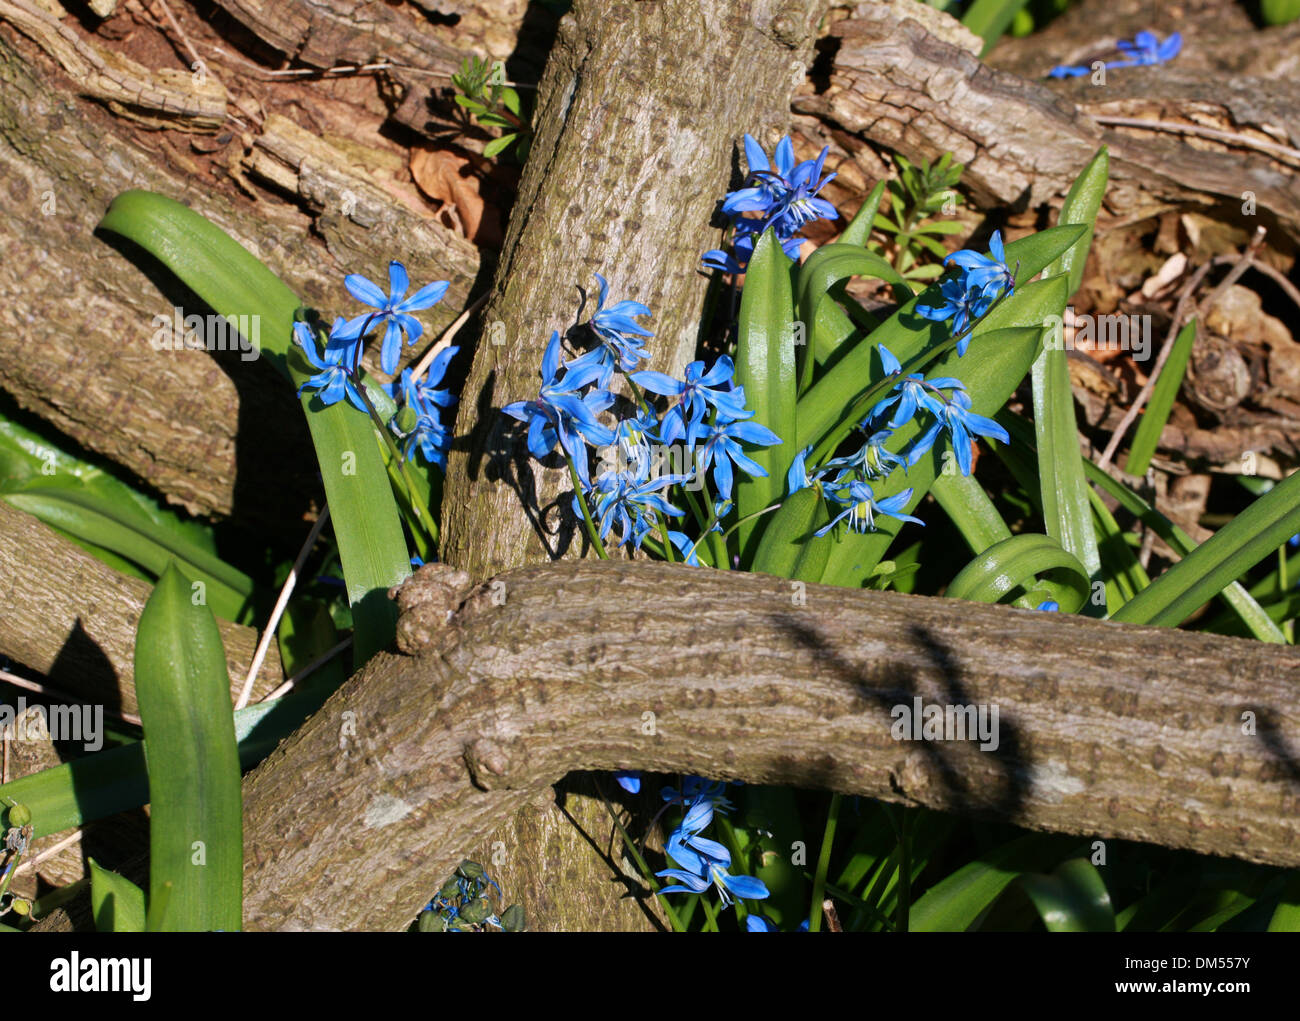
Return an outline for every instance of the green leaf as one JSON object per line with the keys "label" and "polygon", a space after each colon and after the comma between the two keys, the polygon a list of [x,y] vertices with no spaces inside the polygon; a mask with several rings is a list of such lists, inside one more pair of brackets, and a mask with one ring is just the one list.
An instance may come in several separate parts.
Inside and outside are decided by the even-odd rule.
{"label": "green leaf", "polygon": [[910,913],[911,931],[923,932],[948,931],[968,931],[1002,893],[1021,873],[1041,867],[1043,859],[1069,845],[1068,839],[1050,835],[1030,834],[987,852],[932,886],[912,905]]}
{"label": "green leaf", "polygon": [[[355,625],[354,654],[358,667],[394,639],[396,609],[386,591],[410,575],[409,554],[372,422],[343,401],[325,408],[313,394],[300,398],[317,453]],[[300,303],[294,293],[254,256],[207,219],[168,197],[141,191],[127,191],[113,200],[99,227],[121,235],[150,252],[213,309],[226,317],[261,316],[261,352],[296,388],[308,379],[312,369],[292,343],[292,325]]]}
{"label": "green leaf", "polygon": [[99,932],[145,932],[146,915],[144,891],[123,876],[103,868],[92,858],[87,858],[91,876],[91,906],[96,928]]}
{"label": "green leaf", "polygon": [[842,233],[837,242],[844,244],[851,244],[865,247],[869,239],[872,225],[886,190],[886,181],[882,180],[877,183],[864,201],[858,212]]}
{"label": "green leaf", "polygon": [[[742,475],[735,484],[736,509],[741,519],[781,500],[792,442],[796,432],[796,370],[793,331],[794,315],[790,263],[771,229],[760,238],[748,265],[740,307],[734,381],[744,388],[747,406],[755,412],[754,420],[772,430],[782,440],[782,444],[748,450],[748,455],[769,473],[766,478]],[[765,522],[761,518],[742,523],[737,531],[742,557],[757,526]]]}
{"label": "green leaf", "polygon": [[1011,25],[1019,11],[1027,4],[1028,0],[973,0],[962,19],[962,23],[973,32],[984,40],[985,44],[981,52],[981,57],[986,56],[993,46]]}
{"label": "green leaf", "polygon": [[1196,339],[1197,327],[1194,317],[1180,331],[1175,340],[1173,348],[1158,376],[1144,412],[1139,420],[1124,469],[1131,475],[1144,476],[1157,447],[1161,434],[1174,405]]}
{"label": "green leaf", "polygon": [[935,481],[931,490],[932,494],[967,542],[973,553],[979,554],[996,544],[1010,538],[1012,533],[983,488],[973,475],[964,476],[959,473],[942,473]]}
{"label": "green leaf", "polygon": [[510,133],[493,140],[486,144],[484,148],[483,155],[488,158],[493,158],[505,150],[517,140],[517,133]]}
{"label": "green leaf", "polygon": [[825,502],[815,488],[809,487],[798,491],[786,498],[762,535],[751,567],[751,571],[815,583],[821,579],[832,544],[827,538],[816,538],[813,533],[828,523],[830,518]]}
{"label": "green leaf", "polygon": [[1021,885],[1034,905],[1049,932],[1116,932],[1115,914],[1106,886],[1099,872],[1086,858],[1076,858],[1063,863],[1050,875],[1032,874],[1021,876]]}
{"label": "green leaf", "polygon": [[242,916],[242,849],[241,780],[225,656],[215,620],[207,607],[191,603],[189,581],[172,565],[164,573],[142,612],[137,633],[134,669],[139,708],[147,743],[150,805],[151,898],[157,898],[164,883],[173,886],[166,922],[173,931],[239,930]]}
{"label": "green leaf", "polygon": [[[872,334],[869,343],[859,343],[849,350],[799,399],[797,450],[820,441],[838,425],[850,431],[856,420],[846,421],[845,412],[873,379],[880,378],[874,349],[883,343],[904,365],[926,349],[936,347],[949,338],[949,323],[928,321],[915,312],[916,304],[929,305],[942,301],[937,284],[904,305]],[[1049,315],[1062,313],[1065,301],[1065,281],[1046,281],[1017,288],[1016,293],[994,308],[974,330],[975,350],[979,336],[992,330],[1010,326],[1041,326]],[[1008,266],[1020,265],[1019,279],[1027,279],[1040,271],[1082,236],[1084,228],[1075,224],[1050,229],[1006,245]]]}
{"label": "green leaf", "polygon": [[1300,472],[1285,479],[1261,497],[1112,615],[1113,620],[1157,626],[1178,626],[1207,601],[1221,592],[1257,563],[1271,555],[1294,534],[1300,532]]}
{"label": "green leaf", "polygon": [[906,301],[912,297],[912,291],[902,276],[883,258],[859,246],[835,243],[822,246],[805,261],[798,271],[795,297],[801,320],[810,335],[805,351],[800,392],[806,391],[811,382],[811,355],[822,362],[852,333],[854,326],[847,314],[833,301],[825,300],[836,284],[852,275],[883,280],[892,285],[899,300]]}
{"label": "green leaf", "polygon": [[[1087,601],[1090,589],[1089,575],[1081,563],[1049,536],[1024,533],[1003,540],[985,550],[958,573],[945,592],[946,597],[992,603],[1019,589],[1037,594],[1032,598],[1023,595],[1017,603],[1033,610],[1045,597],[1056,600],[1064,613],[1074,613]],[[1048,575],[1048,579],[1039,580],[1038,575]]]}
{"label": "green leaf", "polygon": [[[1061,319],[1057,319],[1044,348],[1031,369],[1038,464],[1043,516],[1047,534],[1058,540],[1062,547],[1080,560],[1093,580],[1101,580],[1101,564],[1083,469]],[[1074,182],[1063,205],[1058,223],[1082,225],[1086,232],[1044,271],[1044,278],[1060,276],[1068,281],[1067,294],[1073,294],[1079,287],[1098,211],[1106,190],[1108,175],[1108,154],[1104,145]],[[1084,612],[1091,616],[1104,616],[1106,607],[1090,600],[1084,604]]]}

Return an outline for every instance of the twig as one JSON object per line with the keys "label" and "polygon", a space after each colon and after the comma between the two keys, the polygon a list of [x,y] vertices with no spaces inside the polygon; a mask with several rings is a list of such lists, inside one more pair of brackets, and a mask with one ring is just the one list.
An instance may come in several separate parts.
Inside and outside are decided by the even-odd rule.
{"label": "twig", "polygon": [[1254,256],[1262,244],[1267,232],[1263,226],[1258,226],[1254,235],[1244,251],[1230,271],[1205,300],[1200,303],[1198,311],[1200,315],[1207,314],[1210,308],[1214,306],[1223,295],[1245,272],[1252,264]]}
{"label": "twig", "polygon": [[267,625],[261,636],[239,697],[235,706],[236,711],[247,706],[255,678],[262,665],[281,618],[298,579],[299,573],[329,517],[329,509],[326,505],[320,513],[299,553],[297,558],[283,585]]}
{"label": "twig", "polygon": [[162,9],[166,18],[192,59],[191,70],[195,70],[195,65],[201,66],[206,70],[207,66],[198,53],[169,7],[166,0],[154,0]]}
{"label": "twig", "polygon": [[15,877],[24,871],[34,869],[48,859],[70,846],[80,841],[83,835],[83,829],[77,829],[66,837],[38,854],[23,861],[14,870]]}
{"label": "twig", "polygon": [[412,376],[417,379],[423,375],[438,352],[450,345],[455,336],[473,314],[482,307],[489,297],[490,292],[486,292],[472,302],[425,353],[412,370]]}
{"label": "twig", "polygon": [[1093,115],[1092,119],[1099,124],[1119,126],[1192,135],[1227,142],[1231,144],[1286,156],[1300,161],[1300,150],[1277,143],[1267,142],[1236,133],[1201,126],[1165,121],[1103,115]]}
{"label": "twig", "polygon": [[[0,680],[10,685],[35,692],[56,700],[77,705],[90,705],[92,704],[72,695],[62,692],[47,685],[20,677],[0,668]],[[129,713],[114,711],[104,706],[104,715],[122,722],[136,726],[143,726],[139,717]]]}
{"label": "twig", "polygon": [[312,673],[342,651],[351,646],[353,639],[349,636],[311,662],[300,671],[292,676],[271,692],[259,700],[259,704],[268,701],[281,697],[307,676]]}

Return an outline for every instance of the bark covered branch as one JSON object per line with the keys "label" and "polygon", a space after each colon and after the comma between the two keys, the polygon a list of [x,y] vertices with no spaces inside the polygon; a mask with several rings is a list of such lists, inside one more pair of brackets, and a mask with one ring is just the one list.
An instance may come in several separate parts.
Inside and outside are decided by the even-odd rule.
{"label": "bark covered branch", "polygon": [[[799,605],[785,579],[657,565],[582,562],[511,571],[470,591],[467,576],[437,564],[423,569],[400,591],[399,643],[410,655],[379,657],[245,780],[245,923],[248,928],[392,928],[404,925],[466,852],[532,796],[571,771],[630,768],[829,789],[1100,838],[1124,838],[1275,864],[1300,865],[1300,652],[1262,643],[891,593],[808,586]],[[997,750],[980,751],[975,742],[895,741],[890,710],[919,697],[928,704],[998,707]],[[1243,733],[1244,713],[1254,714],[1255,734]]]}

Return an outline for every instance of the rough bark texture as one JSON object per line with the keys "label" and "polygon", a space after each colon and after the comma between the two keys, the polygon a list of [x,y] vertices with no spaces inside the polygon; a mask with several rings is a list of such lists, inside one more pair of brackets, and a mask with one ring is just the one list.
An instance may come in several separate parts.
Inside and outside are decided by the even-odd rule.
{"label": "rough bark texture", "polygon": [[[609,280],[611,300],[637,299],[655,311],[652,365],[677,372],[696,350],[696,329],[707,283],[698,262],[718,199],[735,175],[737,144],[746,131],[770,143],[786,128],[791,91],[803,77],[824,3],[728,2],[597,3],[579,1],[561,25],[539,88],[533,141],[488,305],[481,318],[485,328],[463,394],[444,497],[444,559],[481,577],[512,566],[563,556],[573,544],[572,516],[556,513],[555,501],[570,485],[566,472],[531,465],[520,433],[497,410],[509,401],[536,396],[541,352],[552,334],[595,312],[596,271]],[[541,925],[574,929],[645,924],[637,906],[617,898],[623,887],[583,834],[609,833],[606,810],[581,787],[558,794],[575,825],[567,826],[553,808],[507,827],[488,842],[506,847],[505,887]],[[682,62],[707,38],[710,60]],[[556,862],[570,863],[563,874],[547,867]]]}
{"label": "rough bark texture", "polygon": [[[119,574],[37,520],[0,500],[0,655],[42,674],[54,688],[116,712],[137,713],[133,676],[135,633],[139,616],[153,588],[148,583]],[[218,620],[235,696],[242,688],[258,639],[256,630]],[[254,701],[278,687],[285,680],[277,648],[273,642],[255,683]]]}
{"label": "rough bark texture", "polygon": [[[834,790],[1104,839],[1124,838],[1278,865],[1300,865],[1300,696],[1300,652],[1264,643],[897,594],[808,585],[804,605],[794,605],[789,581],[665,565],[580,562],[512,571],[474,590],[449,619],[465,577],[438,564],[422,569],[400,592],[399,644],[416,655],[379,657],[244,781],[246,928],[392,928],[405,926],[438,882],[499,823],[568,771],[629,768]],[[982,753],[974,741],[895,741],[890,710],[919,696],[925,704],[997,706],[999,747]]]}
{"label": "rough bark texture", "polygon": [[1294,146],[1300,135],[1292,90],[1284,83],[1249,77],[1207,79],[1174,66],[1113,70],[1102,89],[1084,79],[1053,87],[985,66],[978,58],[980,42],[955,21],[911,1],[862,4],[831,28],[837,42],[829,88],[822,95],[803,99],[797,107],[912,160],[933,159],[950,150],[967,168],[961,180],[980,204],[1024,209],[1062,198],[1078,172],[1103,142],[1111,148],[1111,182],[1106,208],[1125,220],[1139,219],[1175,205],[1213,206],[1226,200],[1240,207],[1243,192],[1253,191],[1262,217],[1275,219],[1293,238],[1300,237],[1300,191],[1294,161],[1241,144],[1099,125],[1092,115],[1143,117],[1237,132],[1250,141]]}
{"label": "rough bark texture", "polygon": [[449,279],[452,285],[445,300],[424,317],[432,337],[466,304],[479,261],[475,247],[415,209],[419,198],[396,196],[383,188],[363,146],[344,152],[282,118],[269,118],[246,155],[235,141],[227,170],[285,191],[307,211],[262,196],[253,203],[203,177],[212,167],[193,153],[165,144],[157,132],[142,135],[92,104],[70,102],[58,72],[41,54],[20,53],[0,32],[0,175],[8,214],[0,225],[0,254],[14,270],[0,279],[0,388],[85,448],[116,462],[190,510],[238,516],[251,526],[281,530],[299,527],[291,508],[264,499],[268,491],[297,493],[304,503],[317,490],[306,427],[286,382],[258,362],[241,360],[238,352],[156,351],[154,316],[207,310],[166,272],[145,262],[147,275],[93,230],[114,195],[133,187],[158,191],[190,204],[267,261],[305,301],[326,311],[352,308],[341,277],[355,270],[380,280],[388,258],[402,257],[415,280]]}

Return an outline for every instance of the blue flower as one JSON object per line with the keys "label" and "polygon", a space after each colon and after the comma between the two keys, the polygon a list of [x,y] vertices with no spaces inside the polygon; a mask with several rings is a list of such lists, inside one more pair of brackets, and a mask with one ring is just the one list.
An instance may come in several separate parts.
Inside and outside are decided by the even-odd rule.
{"label": "blue flower", "polygon": [[937,415],[942,408],[944,400],[937,390],[963,387],[961,381],[952,377],[937,377],[928,381],[918,373],[902,376],[901,366],[896,357],[882,344],[877,347],[887,377],[900,377],[890,393],[873,407],[862,424],[863,428],[869,428],[873,424],[882,420],[891,407],[895,408],[894,414],[888,423],[890,428],[898,428],[911,420],[919,408],[924,408]]}
{"label": "blue flower", "polygon": [[717,495],[724,500],[731,500],[734,480],[733,465],[753,477],[767,477],[768,472],[742,452],[740,442],[766,446],[778,444],[783,440],[766,427],[750,419],[720,423],[700,423],[688,433],[687,443],[694,446],[699,436],[707,431],[707,436],[697,456],[697,470],[702,473],[713,467],[712,476]]}
{"label": "blue flower", "polygon": [[755,877],[730,874],[731,857],[726,848],[714,841],[698,837],[692,838],[696,844],[707,846],[713,853],[705,853],[688,846],[674,834],[668,840],[667,854],[685,868],[660,870],[656,876],[677,879],[679,884],[663,888],[659,893],[666,894],[675,892],[702,893],[711,885],[716,886],[724,907],[731,906],[736,898],[747,900],[766,899],[770,894],[764,883]]}
{"label": "blue flower", "polygon": [[974,436],[992,437],[1005,443],[1009,441],[1009,436],[1003,427],[992,419],[973,413],[971,398],[964,390],[956,390],[936,413],[936,420],[913,443],[909,450],[907,461],[909,467],[915,465],[924,453],[932,447],[939,433],[946,429],[962,475],[967,476],[971,471],[971,453]]}
{"label": "blue flower", "polygon": [[777,926],[769,919],[763,915],[750,912],[745,919],[746,932],[779,932]]}
{"label": "blue flower", "polygon": [[[1181,50],[1181,34],[1175,32],[1162,42],[1151,31],[1142,31],[1137,33],[1133,42],[1119,40],[1115,46],[1127,59],[1105,63],[1107,68],[1154,65],[1172,60]],[[1057,65],[1048,73],[1052,78],[1081,77],[1091,73],[1092,68],[1076,65]]]}
{"label": "blue flower", "polygon": [[[700,424],[710,405],[717,411],[722,422],[747,417],[743,388],[732,387],[731,382],[735,368],[730,357],[722,355],[706,373],[703,360],[692,362],[686,367],[682,381],[659,372],[644,371],[631,374],[629,378],[638,385],[658,395],[679,397],[679,401],[664,414],[661,432],[662,442],[671,444]],[[718,389],[725,382],[728,389]]]}
{"label": "blue flower", "polygon": [[753,185],[728,194],[722,205],[722,213],[733,218],[745,212],[760,213],[764,228],[772,225],[781,238],[789,237],[809,222],[820,218],[837,219],[838,214],[833,205],[817,196],[818,192],[837,175],[831,174],[824,178],[820,176],[830,147],[825,147],[815,160],[807,160],[795,165],[792,143],[787,135],[778,143],[773,156],[775,167],[770,164],[762,147],[747,133],[743,138],[750,179],[754,181]]}
{"label": "blue flower", "polygon": [[590,486],[587,452],[583,440],[598,446],[613,443],[614,433],[594,417],[613,403],[613,395],[603,389],[595,389],[583,396],[579,390],[591,382],[600,371],[598,366],[590,364],[580,369],[571,363],[560,377],[560,334],[554,331],[544,354],[541,372],[542,385],[537,400],[514,402],[505,406],[502,412],[528,424],[528,450],[539,460],[547,456],[558,443],[573,462],[584,487]]}
{"label": "blue flower", "polygon": [[[732,254],[720,249],[709,250],[701,257],[707,268],[720,270],[727,273],[737,274],[745,272],[761,232],[763,221],[752,219],[740,219],[733,223],[735,232],[732,242]],[[782,239],[778,236],[784,254],[793,261],[798,259],[804,239],[798,235]]]}
{"label": "blue flower", "polygon": [[631,794],[637,794],[640,792],[641,780],[641,775],[639,770],[625,770],[623,771],[618,771],[614,774],[617,782],[624,790]]}
{"label": "blue flower", "polygon": [[[966,289],[983,292],[979,295],[990,303],[999,296],[1004,289],[1009,293],[1014,293],[1015,279],[1005,260],[1005,251],[1000,231],[995,231],[990,240],[990,257],[972,250],[962,250],[949,254],[944,261],[945,265],[954,264],[963,270],[961,279]],[[973,315],[977,319],[984,312],[980,311]]]}
{"label": "blue flower", "polygon": [[305,323],[296,321],[293,325],[295,342],[299,345],[312,368],[319,370],[299,387],[298,396],[307,390],[316,390],[323,405],[328,406],[346,398],[353,406],[365,414],[370,413],[358,389],[355,374],[360,345],[334,342],[340,319],[336,323],[322,355],[318,350],[311,328]]}
{"label": "blue flower", "polygon": [[698,556],[698,546],[702,540],[693,540],[683,532],[669,529],[668,534],[670,540],[681,555],[683,563],[688,566],[699,567],[703,566]]}
{"label": "blue flower", "polygon": [[399,391],[405,403],[418,413],[438,417],[438,409],[454,406],[456,399],[448,390],[436,390],[436,385],[443,380],[449,361],[460,349],[454,345],[438,352],[422,379],[415,379],[409,367],[403,369],[397,385],[390,384],[386,389],[393,397]]}
{"label": "blue flower", "polygon": [[427,463],[446,469],[446,456],[451,444],[451,436],[435,414],[418,413],[415,428],[406,436],[403,454],[407,461],[412,459],[414,451],[418,449]]}
{"label": "blue flower", "polygon": [[882,429],[873,433],[856,453],[828,461],[820,471],[824,472],[839,468],[851,470],[864,480],[886,476],[896,467],[904,464],[903,457],[884,448],[884,444],[894,433],[889,429]]}
{"label": "blue flower", "polygon": [[1059,603],[1053,600],[1045,600],[1036,607],[1036,610],[1048,612],[1059,612],[1060,608]]}
{"label": "blue flower", "polygon": [[410,282],[405,268],[398,260],[389,263],[389,292],[387,296],[380,287],[361,275],[351,274],[345,277],[344,284],[355,299],[379,311],[360,316],[346,323],[339,335],[341,339],[358,339],[382,322],[385,328],[381,352],[381,368],[390,375],[395,371],[400,354],[402,335],[406,335],[408,344],[414,344],[422,334],[423,326],[409,313],[430,308],[443,297],[449,286],[447,281],[430,283],[410,296],[405,297]]}
{"label": "blue flower", "polygon": [[573,367],[599,366],[598,387],[607,388],[616,366],[625,373],[633,371],[640,360],[649,358],[642,338],[654,336],[636,322],[634,316],[652,316],[651,310],[643,304],[632,300],[620,301],[606,309],[604,305],[608,297],[608,284],[601,274],[594,274],[599,284],[597,311],[588,323],[601,345],[571,363]]}
{"label": "blue flower", "polygon": [[725,814],[734,807],[725,795],[726,785],[725,781],[713,781],[694,775],[688,775],[683,779],[681,791],[669,786],[661,788],[661,797],[666,802],[695,803],[707,801],[712,808]]}
{"label": "blue flower", "polygon": [[[951,331],[955,334],[963,333],[973,320],[977,320],[987,312],[995,297],[987,287],[969,286],[966,277],[945,278],[940,287],[943,304],[936,306],[917,305],[915,310],[921,316],[932,321],[952,320]],[[972,338],[967,334],[959,339],[957,345],[958,357],[963,356]]]}
{"label": "blue flower", "polygon": [[903,509],[912,497],[913,490],[909,488],[887,498],[876,500],[871,486],[866,481],[852,480],[846,486],[828,491],[828,498],[845,508],[826,526],[814,533],[818,537],[823,536],[842,520],[847,519],[847,525],[853,531],[864,534],[875,529],[875,515],[881,514],[906,522],[924,524],[920,519],[906,514]]}
{"label": "blue flower", "polygon": [[626,473],[606,473],[596,480],[595,485],[588,490],[588,497],[596,495],[595,506],[590,508],[593,516],[599,523],[599,537],[604,540],[614,525],[618,525],[620,535],[619,546],[632,540],[638,550],[644,538],[654,527],[656,521],[655,512],[676,517],[683,516],[685,512],[669,503],[658,491],[689,479],[687,475],[663,475],[656,478],[639,480]]}

